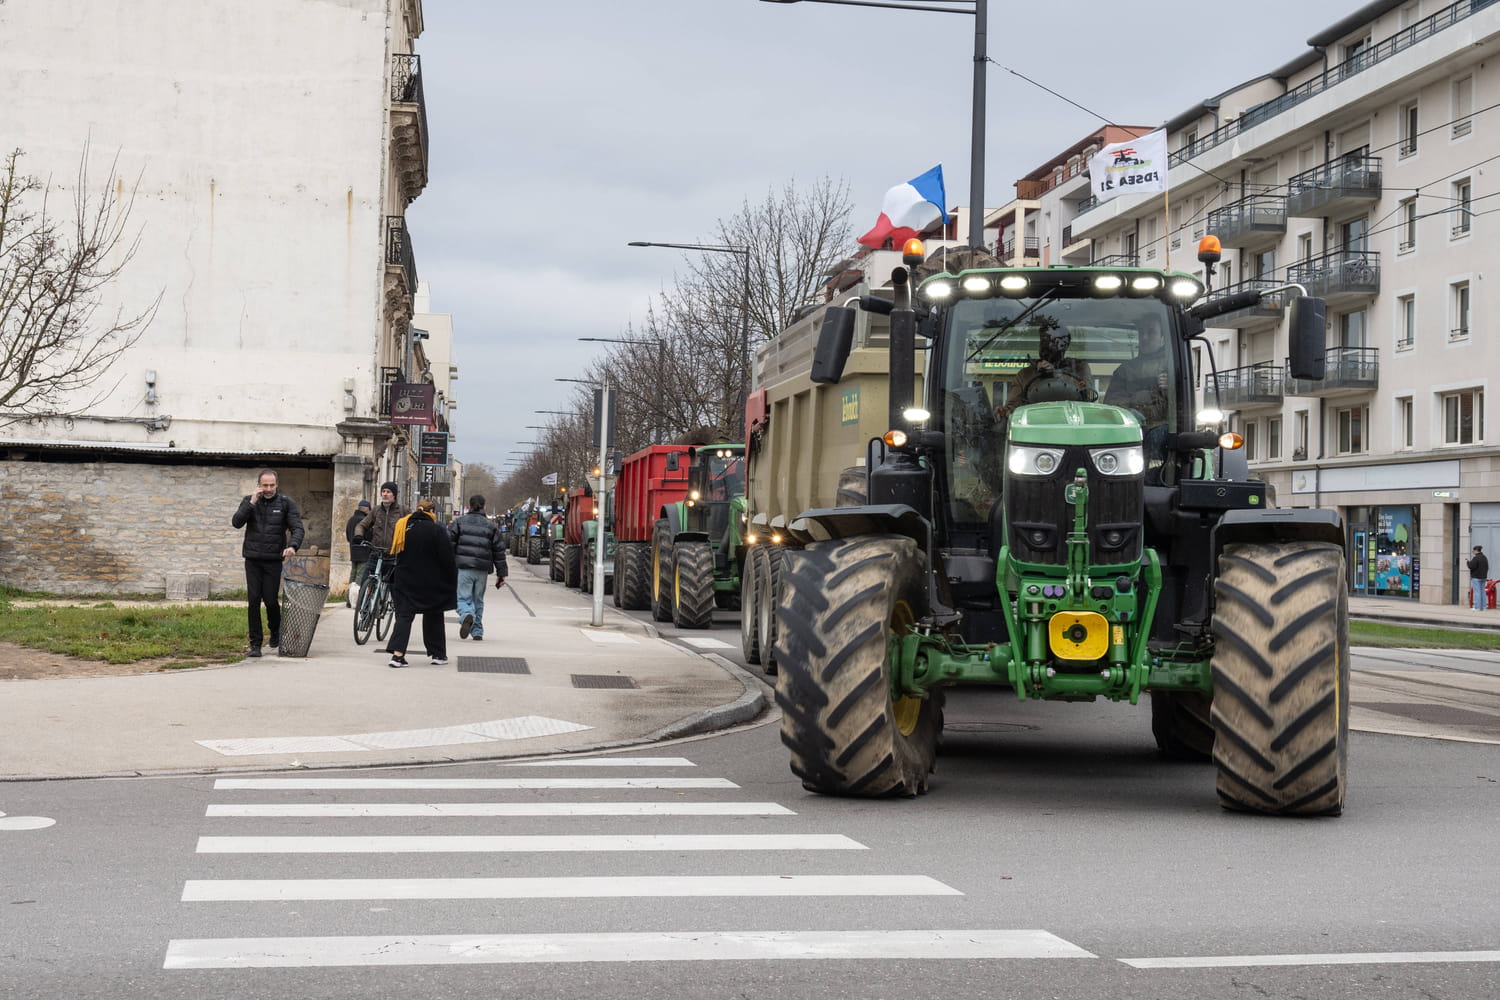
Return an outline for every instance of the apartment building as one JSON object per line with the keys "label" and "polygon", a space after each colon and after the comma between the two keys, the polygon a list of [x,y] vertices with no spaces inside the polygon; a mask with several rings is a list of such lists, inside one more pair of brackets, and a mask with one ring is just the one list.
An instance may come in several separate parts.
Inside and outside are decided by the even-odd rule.
{"label": "apartment building", "polygon": [[[355,505],[390,478],[408,484],[406,503],[419,478],[416,428],[391,422],[391,385],[420,379],[421,348],[411,338],[418,269],[403,214],[426,185],[429,141],[417,39],[423,31],[422,0],[150,0],[7,0],[0,8],[6,59],[0,63],[0,132],[7,147],[24,149],[23,170],[49,180],[54,211],[78,195],[98,199],[112,163],[122,198],[133,201],[127,226],[137,252],[99,302],[98,319],[157,303],[151,324],[99,382],[42,413],[0,412],[0,491],[10,523],[0,550],[0,581],[62,592],[222,591],[244,587],[239,536],[228,519],[262,467],[272,467],[303,510],[308,536],[287,577],[340,583],[348,576],[343,524]],[[74,192],[81,161],[88,166],[88,189]]]}
{"label": "apartment building", "polygon": [[1500,6],[1493,0],[1387,0],[1364,5],[1310,38],[1300,56],[1200,102],[1165,123],[1171,151],[1168,192],[1093,201],[1085,172],[1089,155],[1115,139],[1115,126],[1093,133],[1017,183],[1017,201],[990,214],[1001,224],[999,250],[1010,263],[1135,265],[1205,273],[1195,251],[1202,235],[1219,236],[1226,252],[1212,279],[1213,295],[1297,283],[1328,302],[1327,379],[1295,381],[1287,373],[1286,292],[1217,320],[1196,360],[1203,399],[1230,412],[1231,425],[1244,435],[1252,472],[1274,486],[1280,505],[1337,508],[1347,525],[1350,593],[1434,603],[1466,603],[1465,559],[1472,545],[1500,546],[1500,449],[1484,422],[1487,388],[1500,373],[1496,296],[1485,289],[1500,273],[1500,221],[1492,221],[1500,143]]}

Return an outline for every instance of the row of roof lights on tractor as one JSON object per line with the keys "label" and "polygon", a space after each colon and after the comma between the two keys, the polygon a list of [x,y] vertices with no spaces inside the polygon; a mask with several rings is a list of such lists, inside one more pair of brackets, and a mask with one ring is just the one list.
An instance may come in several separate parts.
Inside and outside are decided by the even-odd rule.
{"label": "row of roof lights on tractor", "polygon": [[[1164,290],[1175,300],[1183,304],[1193,303],[1204,294],[1204,286],[1194,278],[1179,275],[1169,276],[1153,273],[1127,272],[1102,272],[1092,276],[1091,287],[1093,295],[1103,298],[1119,296],[1134,297],[1157,296]],[[990,298],[996,296],[1022,298],[1032,294],[1033,281],[1028,275],[1013,273],[1000,275],[973,273],[958,278],[940,277],[931,279],[922,285],[921,293],[932,302],[946,302],[959,293],[968,298]]]}

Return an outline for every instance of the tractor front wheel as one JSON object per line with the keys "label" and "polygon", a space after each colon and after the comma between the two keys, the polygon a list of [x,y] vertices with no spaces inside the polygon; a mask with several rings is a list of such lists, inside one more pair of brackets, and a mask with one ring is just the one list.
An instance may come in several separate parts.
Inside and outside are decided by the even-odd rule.
{"label": "tractor front wheel", "polygon": [[808,790],[824,794],[866,797],[913,796],[926,791],[942,728],[942,691],[932,691],[928,697],[892,697],[893,640],[907,634],[925,600],[922,556],[912,539],[894,536],[862,536],[814,543],[785,553],[776,605],[777,702],[783,712],[781,739],[791,752],[791,768]]}
{"label": "tractor front wheel", "polygon": [[650,572],[652,583],[652,612],[654,621],[663,622],[673,621],[672,594],[673,547],[665,520],[656,522],[651,543]]}
{"label": "tractor front wheel", "polygon": [[627,610],[647,610],[651,605],[652,596],[649,573],[651,566],[649,550],[643,543],[622,543],[618,548],[616,572],[620,579],[622,607]]}
{"label": "tractor front wheel", "polygon": [[759,607],[757,591],[758,579],[756,572],[758,561],[755,557],[759,548],[750,548],[746,553],[741,579],[741,633],[742,655],[748,664],[759,664],[761,659],[761,649],[758,617]]}
{"label": "tractor front wheel", "polygon": [[1215,592],[1212,723],[1215,733],[1213,756],[1218,769],[1217,791],[1221,805],[1228,809],[1283,815],[1338,815],[1343,809],[1347,780],[1348,725],[1350,668],[1345,564],[1341,547],[1331,543],[1296,541],[1228,545],[1222,554]]}
{"label": "tractor front wheel", "polygon": [[528,540],[526,559],[527,564],[532,565],[537,565],[541,563],[541,559],[543,546],[543,539],[539,536],[531,536]]}
{"label": "tractor front wheel", "polygon": [[1163,757],[1174,760],[1202,762],[1212,759],[1214,731],[1210,717],[1212,696],[1196,691],[1163,691],[1150,691],[1153,735]]}
{"label": "tractor front wheel", "polygon": [[562,570],[564,586],[568,588],[578,588],[580,584],[580,546],[572,544],[566,544],[562,546]]}
{"label": "tractor front wheel", "polygon": [[757,548],[757,628],[760,638],[761,654],[760,663],[766,675],[775,675],[778,669],[775,642],[777,636],[776,605],[785,550],[780,545],[769,545]]}
{"label": "tractor front wheel", "polygon": [[683,629],[708,629],[711,625],[715,606],[714,589],[714,556],[712,546],[706,542],[683,542],[674,546],[673,584],[672,602],[674,626]]}

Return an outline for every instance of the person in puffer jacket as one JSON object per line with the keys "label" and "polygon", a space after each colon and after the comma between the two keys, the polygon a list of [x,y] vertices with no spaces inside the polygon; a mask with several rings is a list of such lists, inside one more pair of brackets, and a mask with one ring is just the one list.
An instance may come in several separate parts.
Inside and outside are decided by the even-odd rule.
{"label": "person in puffer jacket", "polygon": [[449,529],[457,564],[457,610],[461,620],[460,639],[482,640],[484,631],[482,619],[487,577],[492,569],[497,575],[496,589],[504,585],[508,570],[504,540],[498,528],[484,513],[486,497],[476,494],[470,498],[468,513],[454,520]]}
{"label": "person in puffer jacket", "polygon": [[246,530],[241,552],[245,560],[248,601],[248,657],[261,657],[263,636],[260,606],[263,602],[271,646],[279,648],[281,620],[279,590],[284,559],[294,555],[304,539],[304,529],[299,510],[292,499],[278,492],[278,475],[274,470],[264,469],[259,473],[256,493],[243,497],[232,519],[232,526]]}

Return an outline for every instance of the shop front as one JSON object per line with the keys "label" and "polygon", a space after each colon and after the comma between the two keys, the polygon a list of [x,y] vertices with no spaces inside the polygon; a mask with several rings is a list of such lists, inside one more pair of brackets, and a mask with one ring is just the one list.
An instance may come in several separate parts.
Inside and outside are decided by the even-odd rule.
{"label": "shop front", "polygon": [[1413,599],[1418,599],[1420,591],[1420,507],[1407,505],[1392,506],[1350,506],[1346,510],[1351,595]]}

